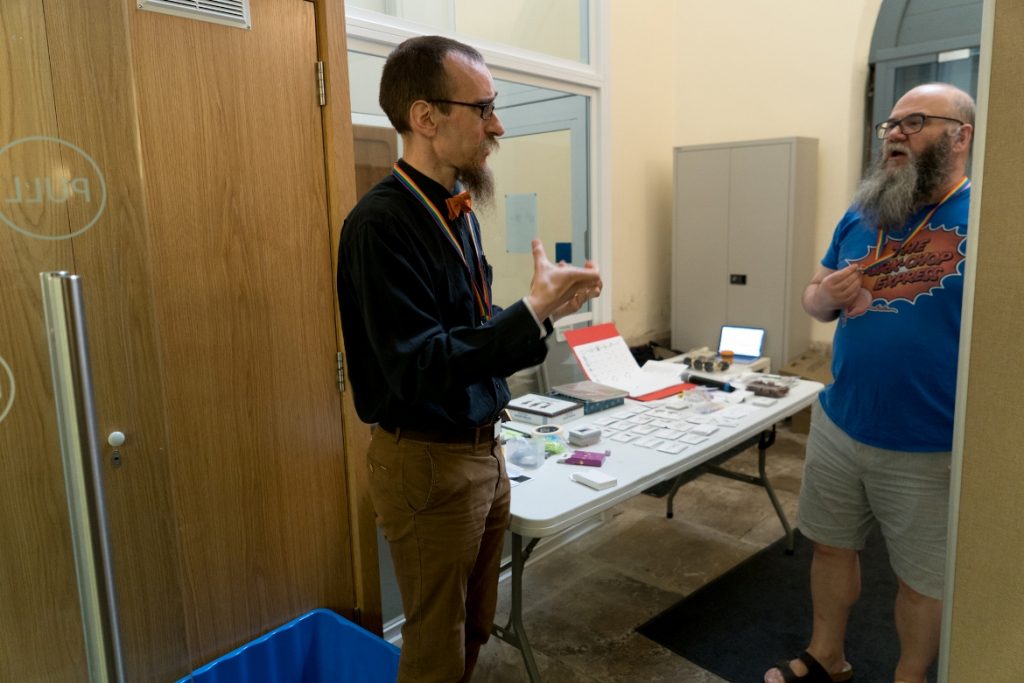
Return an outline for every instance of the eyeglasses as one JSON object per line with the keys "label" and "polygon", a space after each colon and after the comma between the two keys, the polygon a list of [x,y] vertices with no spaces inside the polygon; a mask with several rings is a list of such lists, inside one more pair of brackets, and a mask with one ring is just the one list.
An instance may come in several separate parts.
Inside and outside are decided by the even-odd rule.
{"label": "eyeglasses", "polygon": [[493,101],[484,104],[456,101],[444,99],[433,99],[428,101],[432,103],[442,103],[458,105],[476,108],[480,111],[480,118],[484,120],[490,119],[495,109],[495,105]]}
{"label": "eyeglasses", "polygon": [[954,122],[961,125],[965,125],[963,121],[956,119],[942,116],[928,115],[921,113],[912,113],[900,119],[890,119],[877,124],[875,131],[879,139],[885,139],[891,130],[898,127],[903,134],[908,136],[920,132],[923,128],[928,119],[939,119]]}

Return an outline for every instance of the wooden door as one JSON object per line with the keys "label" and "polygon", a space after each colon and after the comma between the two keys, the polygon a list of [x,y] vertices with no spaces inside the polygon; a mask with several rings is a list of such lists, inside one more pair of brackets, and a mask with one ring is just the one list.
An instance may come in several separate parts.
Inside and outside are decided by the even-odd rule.
{"label": "wooden door", "polygon": [[42,2],[0,2],[0,114],[0,295],[0,549],[0,681],[83,681],[85,665],[59,445],[57,439],[38,273],[72,265],[72,242],[58,238],[70,232],[67,205],[44,200],[45,194],[34,193],[36,179],[50,179],[42,170],[60,165],[61,146],[41,139],[59,136],[48,56],[49,51]]}
{"label": "wooden door", "polygon": [[317,43],[313,4],[299,0],[263,0],[252,4],[252,31],[143,12],[132,13],[130,25],[138,96],[138,114],[152,252],[154,314],[161,333],[160,363],[164,374],[171,479],[181,554],[187,633],[196,665],[208,660],[264,631],[319,605],[346,611],[353,603],[340,397],[337,385],[334,292],[321,123],[316,84]]}
{"label": "wooden door", "polygon": [[[0,425],[0,680],[85,681],[84,656],[39,294],[38,271],[64,268],[83,275],[101,435],[117,430],[128,435],[116,468],[107,449],[105,477],[128,681],[167,681],[314,607],[325,606],[351,616],[356,604],[336,354],[331,236],[328,224],[321,116],[316,94],[317,35],[313,4],[299,0],[263,0],[253,4],[252,31],[145,12],[122,0],[4,0],[0,15],[5,41],[0,49],[0,143],[44,135],[69,142],[17,146],[21,157],[0,157],[0,194],[10,197],[30,155],[33,168],[53,166],[72,178],[94,169],[90,200],[4,204],[9,214],[55,239],[40,239],[0,224],[0,360],[0,415],[12,391],[1,384],[8,373],[17,381],[16,401]],[[86,231],[80,232],[99,203],[101,175],[105,208]],[[74,148],[96,161],[73,166]]]}
{"label": "wooden door", "polygon": [[393,165],[398,156],[398,135],[394,129],[363,125],[353,125],[353,135],[356,189],[357,196],[361,197],[382,179],[390,173]]}

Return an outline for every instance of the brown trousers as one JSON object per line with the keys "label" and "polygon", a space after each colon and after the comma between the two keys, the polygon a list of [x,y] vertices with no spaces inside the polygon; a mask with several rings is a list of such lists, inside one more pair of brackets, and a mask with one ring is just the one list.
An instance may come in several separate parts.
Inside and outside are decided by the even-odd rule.
{"label": "brown trousers", "polygon": [[498,578],[504,533],[509,524],[510,487],[498,443],[488,440],[479,444],[443,444],[412,440],[377,429],[368,452],[370,472],[370,492],[380,525],[389,544],[406,619],[397,683],[452,683],[469,680],[481,646],[488,640],[495,615]]}

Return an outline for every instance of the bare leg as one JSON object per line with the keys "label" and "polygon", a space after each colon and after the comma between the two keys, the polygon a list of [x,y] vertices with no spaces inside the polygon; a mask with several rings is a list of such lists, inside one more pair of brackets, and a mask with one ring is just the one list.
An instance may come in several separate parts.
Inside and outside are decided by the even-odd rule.
{"label": "bare leg", "polygon": [[[813,623],[811,641],[807,651],[828,671],[835,673],[845,669],[844,645],[845,635],[850,610],[860,595],[860,566],[857,551],[832,547],[815,543],[811,571],[811,589],[813,609]],[[766,683],[782,683],[784,677],[777,667],[767,672],[764,678]],[[798,660],[792,660],[789,665],[799,677],[807,674],[806,667]]]}
{"label": "bare leg", "polygon": [[925,683],[928,669],[938,655],[941,626],[942,602],[919,593],[900,580],[895,605],[895,620],[901,648],[901,653],[895,674],[896,680],[912,683]]}

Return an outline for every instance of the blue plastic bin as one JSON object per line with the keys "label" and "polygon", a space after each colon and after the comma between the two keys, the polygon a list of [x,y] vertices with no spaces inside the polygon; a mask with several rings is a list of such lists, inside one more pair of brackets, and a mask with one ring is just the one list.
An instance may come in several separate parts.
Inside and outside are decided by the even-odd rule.
{"label": "blue plastic bin", "polygon": [[194,671],[191,675],[180,679],[178,683],[331,683],[394,683],[397,677],[399,649],[375,635],[327,609],[316,609],[289,622]]}

